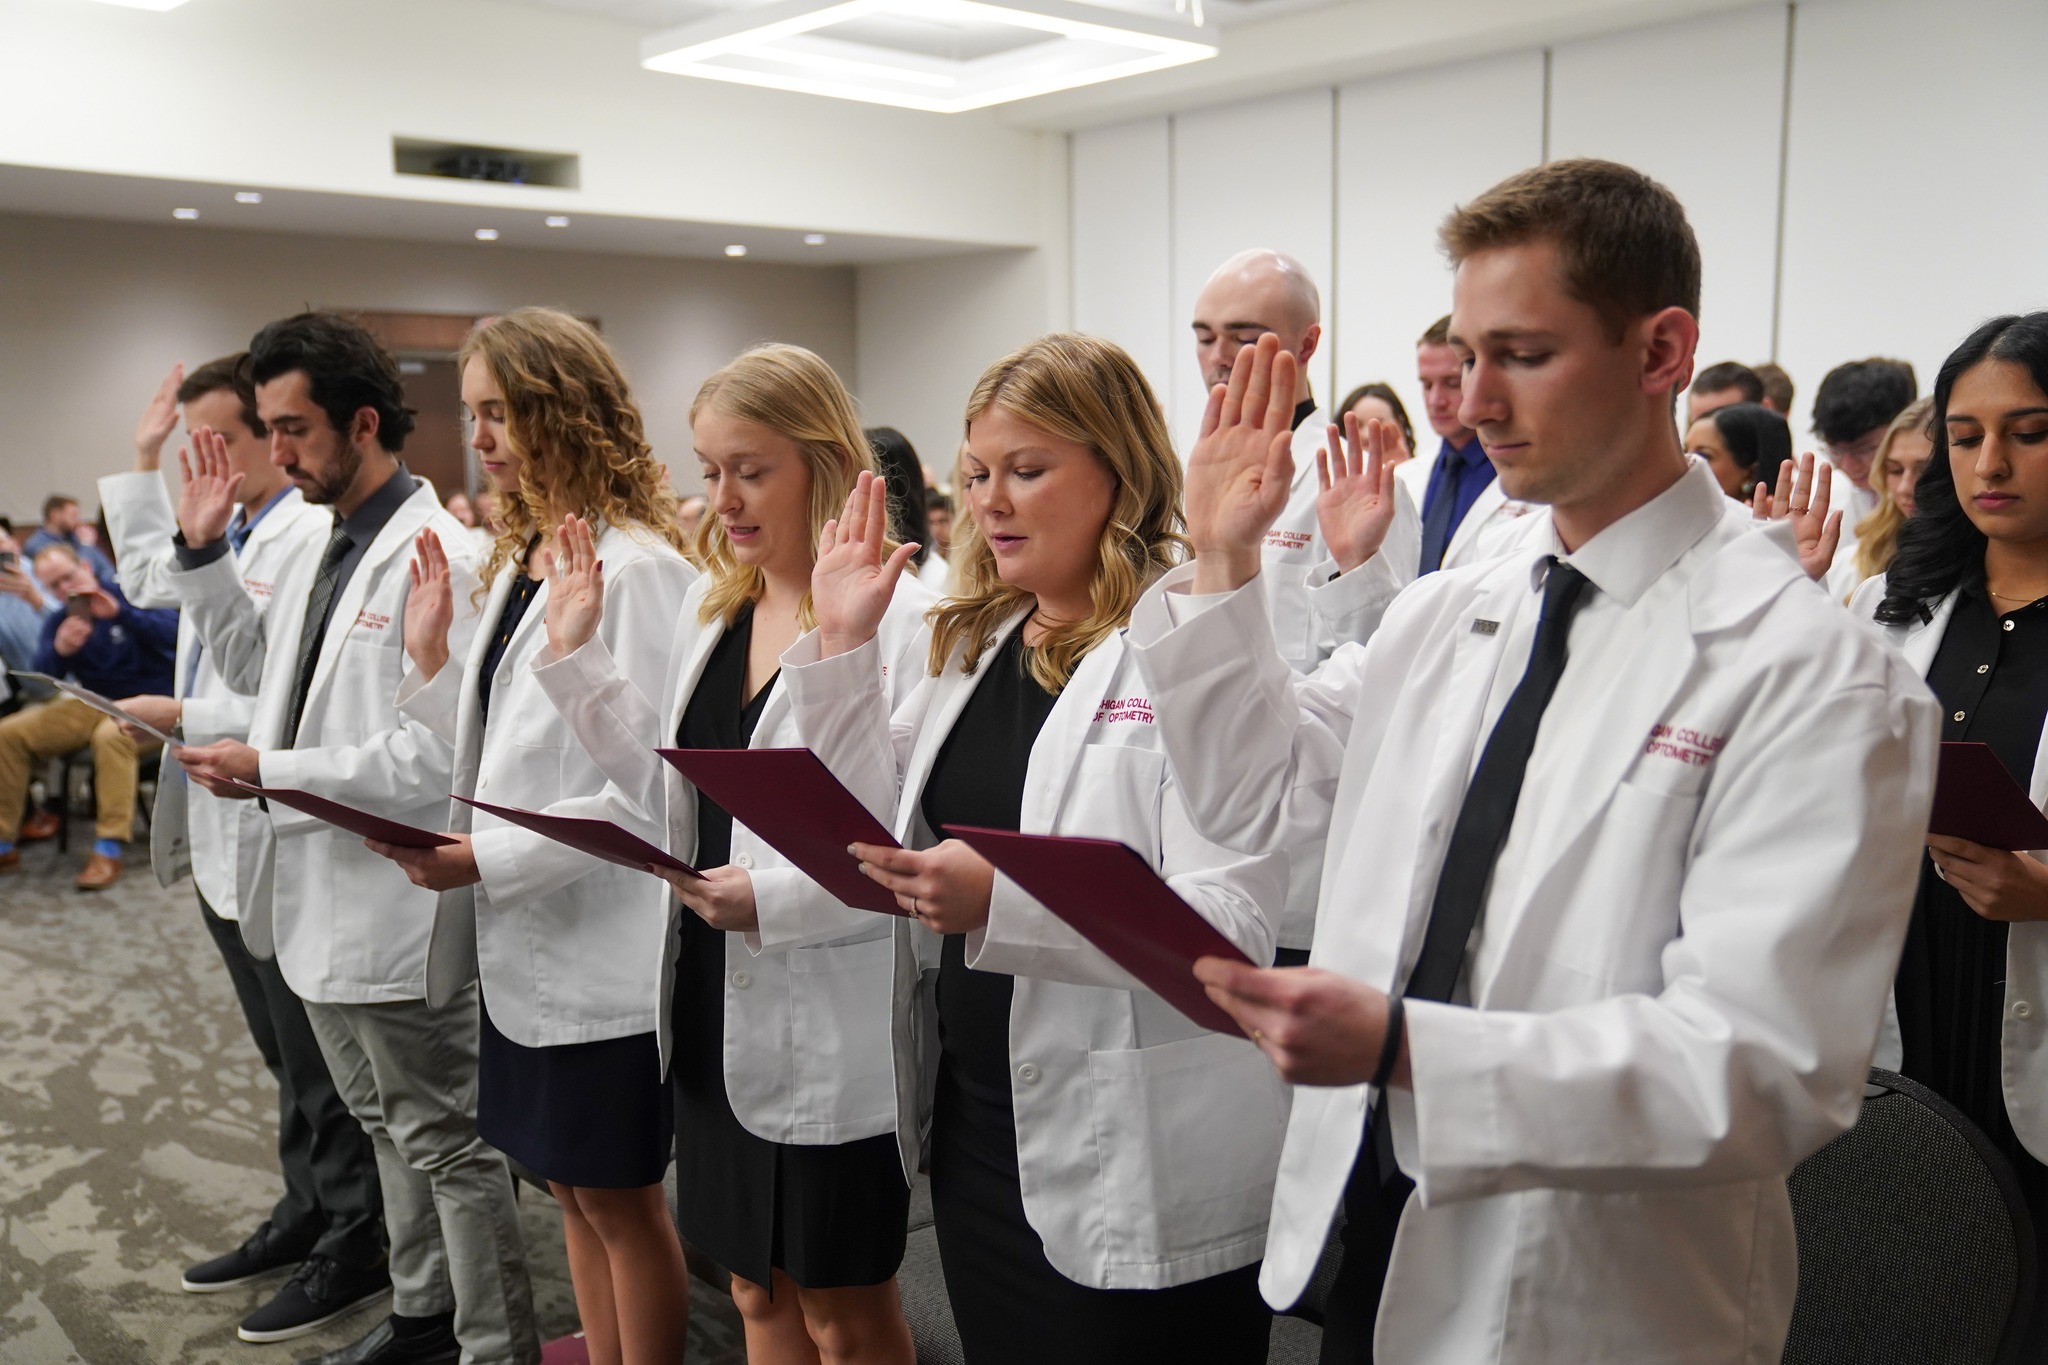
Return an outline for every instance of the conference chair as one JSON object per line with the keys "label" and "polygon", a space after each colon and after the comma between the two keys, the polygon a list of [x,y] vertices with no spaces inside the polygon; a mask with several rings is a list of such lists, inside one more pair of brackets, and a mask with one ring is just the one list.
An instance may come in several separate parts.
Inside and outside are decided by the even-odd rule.
{"label": "conference chair", "polygon": [[1856,1126],[1802,1162],[1787,1181],[1797,1228],[1800,1282],[1784,1365],[2018,1365],[2025,1360],[2028,1306],[2033,1302],[2037,1270],[2033,1225],[2009,1163],[1960,1112],[1930,1090],[1896,1073],[1873,1068],[1863,1108]]}

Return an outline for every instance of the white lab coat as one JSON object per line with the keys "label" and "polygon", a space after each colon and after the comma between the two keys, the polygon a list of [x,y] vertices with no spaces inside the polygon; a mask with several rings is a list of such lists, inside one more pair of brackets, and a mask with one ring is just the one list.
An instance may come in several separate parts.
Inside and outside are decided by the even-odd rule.
{"label": "white lab coat", "polygon": [[[470,834],[481,882],[440,893],[427,958],[427,1000],[437,1008],[475,979],[493,1024],[513,1043],[536,1048],[619,1038],[653,1031],[669,886],[646,872],[599,860],[453,800],[441,828]],[[396,705],[454,745],[453,795],[549,813],[611,820],[646,834],[644,819],[606,792],[606,777],[536,680],[529,663],[548,644],[544,618],[551,580],[542,581],[491,678],[480,675],[518,570],[508,562],[492,585],[464,663],[451,660],[429,681],[408,666]],[[670,671],[676,641],[675,612],[697,574],[674,548],[644,527],[599,526],[595,551],[604,568],[605,608],[598,634],[622,675],[653,689]],[[493,692],[487,725],[478,698],[487,681]]]}
{"label": "white lab coat", "polygon": [[[2012,923],[2008,929],[2005,1005],[2002,1023],[2002,1082],[2007,1111],[2017,1137],[2037,1159],[2048,1160],[2048,922]],[[1934,661],[1956,606],[1953,592],[1934,605],[1929,622],[1877,627],[1904,657],[1912,671],[1923,678]],[[1904,1056],[1896,1011],[1889,1009],[1875,1064],[1896,1071]],[[2027,784],[2034,804],[2048,810],[2048,729],[2044,731]],[[1856,618],[1871,621],[1887,590],[1884,575],[1864,582],[1850,603]],[[2048,850],[2032,850],[2028,856],[2048,862]]]}
{"label": "white lab coat", "polygon": [[[890,917],[844,906],[745,826],[733,823],[731,865],[748,870],[757,907],[758,933],[725,935],[724,1068],[729,1101],[742,1126],[767,1141],[803,1145],[841,1144],[893,1131],[897,1116],[889,1045]],[[694,862],[697,827],[696,789],[653,749],[674,746],[683,715],[725,627],[723,621],[699,622],[699,608],[712,580],[697,580],[667,624],[676,646],[657,710],[620,671],[600,636],[564,658],[543,647],[531,665],[544,690],[609,781],[604,798],[629,810],[652,839],[686,862]],[[922,617],[931,597],[908,579],[900,582],[880,632],[892,686],[906,691],[922,671]],[[801,747],[783,674],[772,685],[749,746],[756,749]],[[664,1069],[672,1049],[669,1019],[681,904],[672,898],[659,949],[659,1040]]]}
{"label": "white lab coat", "polygon": [[[987,927],[966,937],[967,966],[1016,976],[1008,1040],[1024,1211],[1053,1266],[1070,1279],[1094,1288],[1157,1289],[1202,1279],[1258,1260],[1285,1109],[1285,1089],[1252,1043],[1202,1030],[1130,976],[1001,874],[996,875]],[[1272,960],[1271,916],[1284,897],[1284,860],[1231,854],[1197,836],[1179,799],[1137,674],[1118,633],[1087,654],[1057,701],[1033,746],[1022,799],[1021,831],[1118,839],[1145,857],[1194,908],[1259,963]],[[1021,612],[1000,630],[973,674],[962,674],[960,653],[891,714],[881,689],[876,645],[820,661],[815,632],[784,654],[784,672],[802,738],[908,847],[929,847],[944,837],[925,827],[919,803],[938,754],[990,660],[1024,618]],[[897,1125],[907,1173],[915,1171],[936,1073],[936,1030],[923,971],[937,966],[939,939],[912,920],[895,920],[896,1073],[903,1113]]]}
{"label": "white lab coat", "polygon": [[948,561],[934,550],[927,557],[923,565],[919,566],[916,571],[917,580],[935,597],[944,597],[950,589],[951,572]]}
{"label": "white lab coat", "polygon": [[[1418,1186],[1397,1235],[1376,1335],[1378,1358],[1410,1364],[1777,1361],[1789,1323],[1798,1273],[1785,1176],[1800,1159],[1852,1124],[1907,918],[1917,846],[1931,800],[1937,716],[1924,687],[1807,583],[1795,562],[1697,467],[1662,497],[1681,499],[1670,567],[1659,569],[1568,673],[1530,761],[1518,827],[1495,877],[1463,1005],[1410,1003],[1406,1028],[1415,1088],[1388,1093],[1395,1156]],[[1532,636],[1538,555],[1529,552],[1485,567],[1431,575],[1396,602],[1367,646],[1346,648],[1309,680],[1284,669],[1251,586],[1192,613],[1163,601],[1184,570],[1142,600],[1131,628],[1173,761],[1206,833],[1250,851],[1333,830],[1314,963],[1387,991],[1402,983],[1419,952],[1438,871],[1494,706],[1523,666],[1502,661],[1506,641]],[[1308,1282],[1352,1168],[1372,1094],[1358,1086],[1296,1088],[1262,1283],[1270,1303],[1292,1304]]]}
{"label": "white lab coat", "polygon": [[[167,575],[229,686],[256,694],[247,743],[260,751],[261,785],[304,790],[416,826],[435,828],[445,822],[452,770],[452,747],[423,723],[400,714],[394,699],[406,665],[401,634],[415,536],[429,526],[438,533],[450,561],[455,612],[449,643],[451,657],[465,657],[477,625],[475,544],[422,479],[373,540],[334,604],[294,747],[283,748],[305,612],[332,522],[319,517],[277,579],[270,613],[258,613],[230,557]],[[275,957],[288,984],[306,1001],[328,1003],[377,1003],[424,998],[426,945],[437,895],[412,884],[398,865],[366,849],[358,837],[273,802],[241,892],[243,935],[253,953]]]}
{"label": "white lab coat", "polygon": [[[160,769],[150,825],[152,867],[160,884],[168,887],[189,870],[199,894],[218,917],[239,920],[239,857],[261,841],[255,830],[267,819],[253,803],[220,799],[185,778],[183,770],[167,754]],[[175,608],[181,604],[168,578],[175,568],[173,538],[177,532],[176,515],[160,473],[135,471],[101,478],[98,490],[114,547],[122,592],[138,607]],[[180,734],[189,744],[202,745],[224,738],[244,739],[256,701],[227,687],[210,655],[201,649],[198,629],[189,615],[180,617],[173,684],[182,703]],[[260,615],[267,607],[275,579],[301,548],[309,529],[324,535],[325,518],[302,500],[297,488],[289,488],[259,520],[235,559],[242,583]]]}

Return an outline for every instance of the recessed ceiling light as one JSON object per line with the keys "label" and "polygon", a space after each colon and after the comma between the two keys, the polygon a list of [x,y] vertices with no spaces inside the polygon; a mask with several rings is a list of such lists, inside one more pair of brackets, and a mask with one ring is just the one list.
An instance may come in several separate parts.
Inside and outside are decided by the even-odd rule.
{"label": "recessed ceiling light", "polygon": [[499,237],[499,230],[492,228],[480,228],[475,230],[474,237],[480,241],[496,241]]}
{"label": "recessed ceiling light", "polygon": [[173,210],[174,219],[185,221],[197,220],[201,216],[198,208],[180,207]]}
{"label": "recessed ceiling light", "polygon": [[811,246],[817,246],[825,244],[827,240],[826,235],[821,233],[807,233],[803,239],[805,244]]}
{"label": "recessed ceiling light", "polygon": [[101,0],[102,3],[110,3],[132,8],[156,11],[166,11],[184,4],[187,0]]}
{"label": "recessed ceiling light", "polygon": [[549,215],[544,220],[545,226],[552,228],[567,228],[572,220],[566,215]]}
{"label": "recessed ceiling light", "polygon": [[[1142,14],[1071,0],[772,0],[768,3],[733,9],[643,40],[641,65],[652,70],[935,112],[960,112],[1215,57],[1220,47],[1214,29],[1174,17]],[[932,40],[893,46],[887,34],[913,29]],[[948,49],[980,54],[956,58],[935,54]]]}
{"label": "recessed ceiling light", "polygon": [[235,203],[251,205],[263,203],[263,196],[260,192],[252,191],[241,191],[234,195]]}
{"label": "recessed ceiling light", "polygon": [[724,254],[729,257],[737,258],[747,256],[748,248],[742,244],[732,244],[724,247]]}

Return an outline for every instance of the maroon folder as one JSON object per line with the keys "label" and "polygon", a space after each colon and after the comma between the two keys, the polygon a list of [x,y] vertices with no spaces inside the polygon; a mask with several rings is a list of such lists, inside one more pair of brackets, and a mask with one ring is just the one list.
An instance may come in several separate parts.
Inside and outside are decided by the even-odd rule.
{"label": "maroon folder", "polygon": [[1929,828],[1931,833],[1965,839],[1990,847],[2007,850],[2048,849],[2048,819],[1987,744],[1973,742],[1941,743],[1937,782]]}
{"label": "maroon folder", "polygon": [[893,894],[859,871],[858,863],[846,850],[853,842],[900,848],[888,830],[835,778],[820,759],[807,749],[751,749],[725,750],[660,748],[656,751],[737,822],[752,831],[845,905],[891,915],[906,915]]}
{"label": "maroon folder", "polygon": [[457,841],[444,834],[420,829],[313,794],[293,789],[263,787],[223,777],[218,779],[271,803],[288,807],[362,837],[405,848],[422,849],[450,845]]}
{"label": "maroon folder", "polygon": [[1249,964],[1251,959],[1168,886],[1139,854],[1120,842],[1088,838],[1040,835],[949,825],[946,832],[966,842],[1019,886],[1106,955],[1198,1025],[1228,1035],[1243,1036],[1238,1024],[1210,999],[1192,973],[1195,960],[1209,955]]}
{"label": "maroon folder", "polygon": [[701,874],[684,862],[612,822],[594,818],[560,816],[458,797],[454,799],[601,860],[643,871],[651,864],[701,879]]}

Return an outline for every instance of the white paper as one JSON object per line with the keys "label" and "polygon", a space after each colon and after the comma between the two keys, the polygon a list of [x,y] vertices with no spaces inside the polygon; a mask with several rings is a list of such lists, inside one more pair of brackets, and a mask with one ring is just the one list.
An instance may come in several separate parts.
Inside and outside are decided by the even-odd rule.
{"label": "white paper", "polygon": [[95,710],[133,726],[164,744],[173,751],[183,747],[182,742],[172,735],[158,729],[125,710],[112,701],[72,681],[32,671],[14,670],[12,676],[45,683],[79,700]]}

